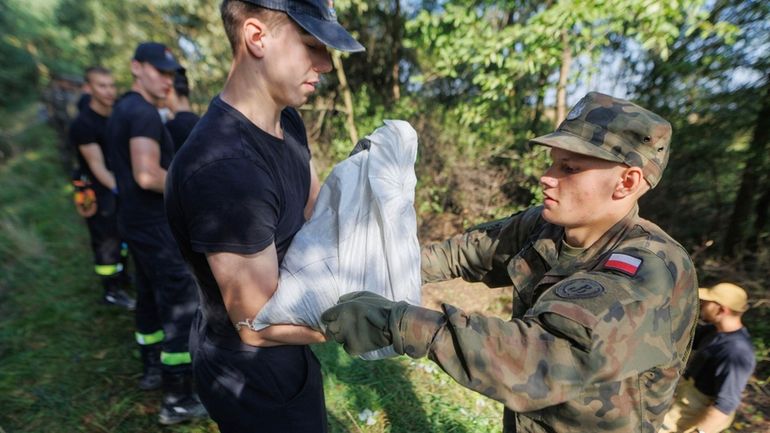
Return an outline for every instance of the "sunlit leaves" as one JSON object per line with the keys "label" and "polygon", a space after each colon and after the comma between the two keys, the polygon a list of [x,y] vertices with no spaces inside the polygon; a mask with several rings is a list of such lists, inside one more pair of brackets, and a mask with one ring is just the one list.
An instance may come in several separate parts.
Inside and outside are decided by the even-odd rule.
{"label": "sunlit leaves", "polygon": [[[442,80],[450,93],[454,88],[465,96],[466,107],[461,117],[463,123],[469,125],[508,109],[506,99],[516,96],[517,81],[542,72],[551,77],[561,64],[563,48],[561,31],[567,29],[569,48],[574,56],[587,55],[592,58],[610,47],[613,38],[634,39],[642,49],[665,59],[669,56],[670,46],[683,29],[699,27],[702,32],[720,32],[726,36],[735,30],[722,23],[709,27],[702,23],[707,15],[704,9],[704,1],[562,0],[535,4],[523,2],[451,2],[436,10],[422,12],[408,24],[411,46],[419,51],[421,76],[414,76],[415,81],[427,86],[431,81]],[[576,70],[572,79],[579,79],[582,73]]]}

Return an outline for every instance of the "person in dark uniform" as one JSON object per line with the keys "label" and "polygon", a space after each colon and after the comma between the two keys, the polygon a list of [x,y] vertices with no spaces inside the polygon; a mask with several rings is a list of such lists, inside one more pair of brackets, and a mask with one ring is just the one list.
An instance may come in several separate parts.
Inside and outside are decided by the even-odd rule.
{"label": "person in dark uniform", "polygon": [[173,84],[166,100],[166,105],[171,111],[173,115],[173,119],[166,121],[166,127],[169,131],[173,140],[175,147],[175,151],[179,150],[200,118],[199,116],[191,111],[189,96],[189,84],[184,67],[176,72]]}
{"label": "person in dark uniform", "polygon": [[90,96],[87,104],[82,107],[69,129],[69,140],[77,156],[78,166],[73,180],[77,187],[91,188],[96,199],[88,206],[79,206],[79,211],[85,218],[89,232],[94,259],[94,270],[103,282],[103,302],[130,310],[135,309],[135,301],[122,288],[127,280],[125,263],[127,252],[118,232],[115,195],[117,191],[115,179],[106,162],[105,135],[106,124],[116,98],[116,90],[113,77],[108,69],[96,66],[85,69],[85,89]]}
{"label": "person in dark uniform", "polygon": [[159,417],[160,424],[172,424],[205,416],[205,411],[192,388],[191,361],[188,347],[189,331],[198,303],[196,285],[183,260],[169,228],[163,205],[163,195],[167,169],[173,156],[173,142],[158,113],[157,103],[168,95],[175,72],[180,66],[169,49],[160,43],[146,42],[138,46],[131,64],[131,72],[134,78],[131,90],[121,97],[114,109],[107,126],[107,135],[113,168],[120,193],[118,221],[121,234],[127,242],[136,263],[137,306],[136,311],[136,338],[141,348],[145,372],[139,384],[141,389],[153,389],[162,384],[164,394]]}
{"label": "person in dark uniform", "polygon": [[87,84],[87,78],[84,84],[84,90],[80,97],[76,103],[76,106],[79,112],[84,110],[87,106],[88,107],[91,101],[91,96],[89,88]]}
{"label": "person in dark uniform", "polygon": [[697,327],[689,364],[676,388],[674,404],[666,415],[663,426],[658,433],[684,432],[689,433],[717,433],[729,428],[733,421],[744,390],[756,365],[756,359],[750,335],[741,318],[748,309],[748,296],[744,289],[732,283],[722,282],[711,287],[699,289],[701,323]]}
{"label": "person in dark uniform", "polygon": [[324,1],[224,0],[221,5],[222,19],[234,56],[228,80],[175,158],[169,172],[165,197],[168,219],[185,258],[192,267],[199,283],[202,309],[197,316],[191,340],[194,372],[200,398],[223,433],[248,432],[273,433],[315,433],[328,431],[320,366],[307,344],[324,341],[323,335],[304,326],[274,325],[256,332],[250,323],[277,288],[279,266],[295,234],[311,214],[320,185],[312,165],[305,127],[297,110],[314,91],[322,75],[333,69],[327,47],[347,51],[360,51],[364,48],[338,23],[333,9]]}

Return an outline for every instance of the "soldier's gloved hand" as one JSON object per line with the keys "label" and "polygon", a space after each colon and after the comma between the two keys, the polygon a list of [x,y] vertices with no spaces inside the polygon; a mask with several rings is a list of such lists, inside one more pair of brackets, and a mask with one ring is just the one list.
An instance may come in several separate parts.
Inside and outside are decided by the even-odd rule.
{"label": "soldier's gloved hand", "polygon": [[405,302],[394,302],[374,293],[363,291],[343,295],[338,301],[337,305],[328,309],[322,314],[321,319],[326,326],[326,334],[327,338],[342,344],[347,353],[355,356],[393,344],[394,335],[400,343],[399,328],[399,323],[409,304]]}

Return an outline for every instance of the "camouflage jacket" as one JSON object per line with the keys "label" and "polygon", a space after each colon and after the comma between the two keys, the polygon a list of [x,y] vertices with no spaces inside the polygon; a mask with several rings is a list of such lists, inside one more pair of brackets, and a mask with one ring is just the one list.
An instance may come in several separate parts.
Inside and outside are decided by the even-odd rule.
{"label": "camouflage jacket", "polygon": [[674,389],[689,355],[698,309],[696,272],[686,251],[659,227],[638,217],[636,208],[572,261],[557,260],[564,229],[543,221],[539,206],[500,221],[486,224],[447,241],[422,249],[422,270],[425,283],[459,277],[469,281],[481,281],[491,286],[513,285],[513,316],[510,322],[465,312],[445,303],[442,312],[410,307],[399,324],[406,354],[415,357],[427,355],[459,383],[505,404],[504,432],[656,432],[672,400]]}

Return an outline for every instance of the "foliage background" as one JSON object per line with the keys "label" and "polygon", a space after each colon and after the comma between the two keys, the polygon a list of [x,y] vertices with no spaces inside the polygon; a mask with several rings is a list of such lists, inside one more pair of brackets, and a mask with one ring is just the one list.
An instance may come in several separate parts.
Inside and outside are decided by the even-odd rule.
{"label": "foliage background", "polygon": [[[343,55],[337,72],[326,75],[321,92],[302,109],[323,173],[347,153],[353,139],[379,125],[384,117],[408,119],[421,135],[419,210],[427,231],[439,237],[463,225],[506,214],[539,201],[537,175],[546,161],[542,149],[530,149],[527,139],[551,131],[573,103],[589,90],[597,90],[634,100],[666,116],[675,127],[673,160],[660,188],[646,200],[652,205],[642,207],[644,214],[657,221],[691,249],[713,241],[707,249],[715,255],[733,257],[748,247],[753,254],[767,242],[768,166],[768,145],[767,124],[770,48],[770,4],[757,0],[598,0],[497,1],[475,0],[438,1],[397,0],[381,1],[342,0],[335,3],[340,19],[368,48],[364,54]],[[0,1],[0,52],[7,61],[0,74],[0,107],[7,110],[39,93],[58,77],[77,79],[85,66],[99,64],[112,68],[123,90],[131,83],[127,64],[138,41],[159,40],[171,46],[186,66],[193,85],[193,99],[200,112],[221,86],[229,68],[230,53],[218,16],[217,0],[38,0],[34,2]],[[435,218],[446,219],[451,230],[435,230]]]}

